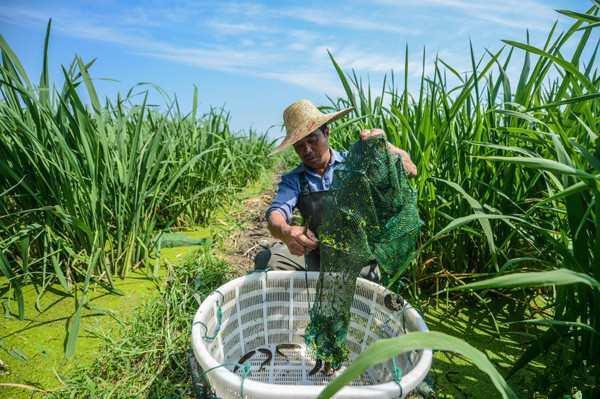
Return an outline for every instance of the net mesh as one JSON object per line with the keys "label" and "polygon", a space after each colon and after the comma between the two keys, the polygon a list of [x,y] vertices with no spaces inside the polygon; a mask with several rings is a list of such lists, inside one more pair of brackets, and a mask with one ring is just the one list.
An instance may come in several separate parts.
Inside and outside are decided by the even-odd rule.
{"label": "net mesh", "polygon": [[350,319],[350,311],[356,284],[356,279],[364,267],[378,263],[384,277],[394,275],[411,257],[422,222],[418,214],[415,191],[408,182],[400,156],[389,152],[385,138],[382,136],[356,142],[351,148],[343,166],[335,170],[332,186],[324,201],[322,223],[318,231],[321,257],[320,272],[315,301],[310,310],[310,321],[305,333],[305,341],[315,358],[322,360],[326,368],[336,370],[347,359],[349,352],[346,341]]}

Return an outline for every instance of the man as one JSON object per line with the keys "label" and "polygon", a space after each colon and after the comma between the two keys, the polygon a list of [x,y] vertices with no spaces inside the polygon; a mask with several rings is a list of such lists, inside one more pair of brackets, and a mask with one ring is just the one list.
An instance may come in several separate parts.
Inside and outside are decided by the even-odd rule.
{"label": "man", "polygon": [[[343,165],[347,153],[337,152],[329,147],[329,131],[327,124],[351,112],[353,107],[335,113],[323,114],[309,100],[299,100],[285,109],[283,116],[286,129],[286,138],[272,153],[277,153],[292,145],[302,162],[298,167],[283,175],[276,195],[266,213],[270,233],[282,242],[276,243],[258,254],[255,260],[256,269],[269,268],[273,270],[300,270],[319,271],[319,256],[317,232],[321,221],[323,195],[328,191],[331,186],[335,169]],[[417,170],[407,153],[388,143],[389,151],[401,155],[404,168],[409,176],[416,176]],[[379,273],[375,266],[367,266],[360,275],[377,282]],[[362,130],[359,137],[363,140],[384,134],[381,129]],[[292,213],[296,207],[305,221],[305,226],[291,225]]]}

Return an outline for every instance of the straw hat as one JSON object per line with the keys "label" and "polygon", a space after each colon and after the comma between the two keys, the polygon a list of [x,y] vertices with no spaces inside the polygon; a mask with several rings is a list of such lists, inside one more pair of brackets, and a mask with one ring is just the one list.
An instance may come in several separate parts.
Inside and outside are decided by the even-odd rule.
{"label": "straw hat", "polygon": [[286,128],[286,135],[284,139],[273,151],[271,155],[281,151],[305,137],[324,124],[331,122],[345,115],[353,110],[353,107],[348,108],[337,112],[325,114],[320,111],[313,103],[308,100],[303,99],[293,103],[285,109],[283,114],[284,124]]}

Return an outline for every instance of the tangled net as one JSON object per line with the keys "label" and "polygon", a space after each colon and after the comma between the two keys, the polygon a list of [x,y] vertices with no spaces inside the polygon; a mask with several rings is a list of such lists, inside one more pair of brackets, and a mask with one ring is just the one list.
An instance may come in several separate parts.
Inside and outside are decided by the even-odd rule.
{"label": "tangled net", "polygon": [[350,321],[350,310],[358,277],[363,267],[377,263],[385,276],[395,275],[398,269],[407,263],[414,249],[421,223],[418,213],[415,191],[408,183],[400,155],[391,154],[387,149],[385,137],[381,136],[355,143],[351,148],[343,167],[336,170],[332,187],[325,198],[321,226],[318,232],[321,257],[320,271],[315,301],[310,311],[310,321],[305,332],[305,341],[315,357],[325,363],[327,369],[337,370],[348,357],[349,353],[346,343],[346,338]]}

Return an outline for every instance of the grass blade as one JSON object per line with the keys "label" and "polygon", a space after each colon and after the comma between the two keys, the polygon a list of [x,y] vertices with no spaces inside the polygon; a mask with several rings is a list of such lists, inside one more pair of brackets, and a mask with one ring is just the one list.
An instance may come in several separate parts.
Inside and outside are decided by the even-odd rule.
{"label": "grass blade", "polygon": [[514,273],[467,284],[462,286],[450,288],[449,291],[461,291],[473,289],[504,288],[522,288],[552,286],[556,286],[574,284],[585,284],[600,292],[600,283],[593,278],[586,274],[575,272],[569,269],[559,269],[557,270],[538,272]]}
{"label": "grass blade", "polygon": [[503,398],[516,398],[516,396],[499,372],[484,354],[461,339],[438,332],[412,332],[397,338],[383,339],[370,345],[364,352],[360,354],[344,372],[328,384],[318,397],[320,399],[330,398],[344,386],[348,384],[372,366],[387,360],[400,353],[421,349],[443,350],[458,353],[465,357],[477,367],[488,375]]}
{"label": "grass blade", "polygon": [[81,323],[82,312],[83,306],[83,301],[80,299],[75,311],[69,319],[67,326],[67,333],[65,343],[65,359],[71,358],[75,354],[76,348],[77,339],[79,334]]}
{"label": "grass blade", "polygon": [[588,179],[596,180],[600,179],[600,176],[590,174],[584,171],[553,160],[536,157],[512,157],[490,156],[477,156],[476,158],[493,161],[499,161],[517,164],[520,165],[531,168],[547,170],[569,175],[574,175]]}

